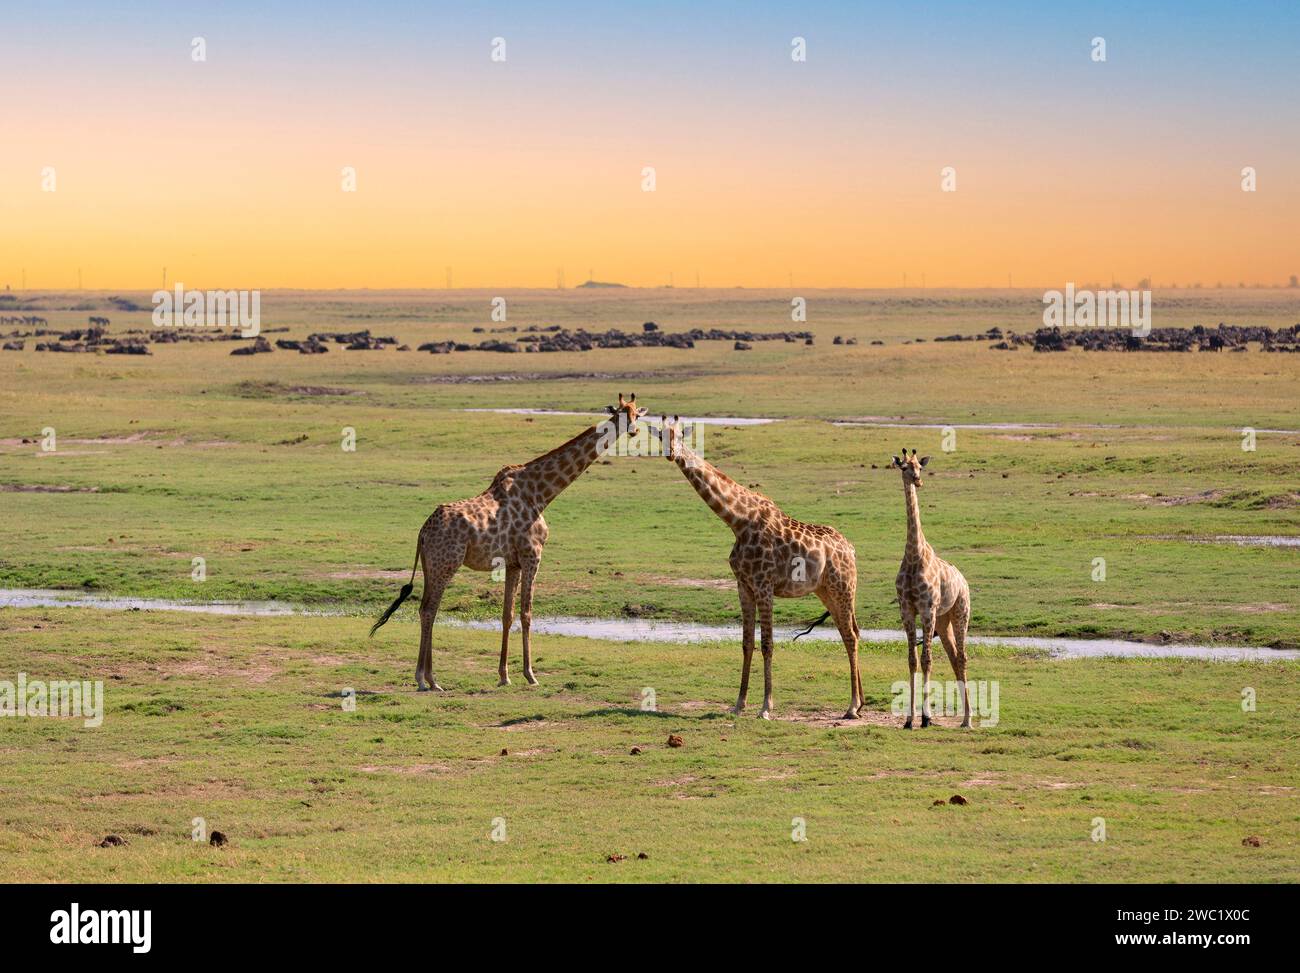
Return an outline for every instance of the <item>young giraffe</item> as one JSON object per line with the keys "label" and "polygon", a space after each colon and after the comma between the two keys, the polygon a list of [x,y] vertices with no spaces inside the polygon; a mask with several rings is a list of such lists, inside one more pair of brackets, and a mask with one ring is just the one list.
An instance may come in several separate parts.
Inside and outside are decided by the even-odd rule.
{"label": "young giraffe", "polygon": [[930,650],[932,638],[938,633],[961,687],[963,706],[962,728],[971,728],[971,714],[966,675],[967,660],[965,644],[970,614],[969,586],[960,571],[936,555],[921,530],[917,491],[922,485],[921,471],[929,461],[929,456],[916,460],[916,449],[909,456],[905,448],[902,459],[893,456],[891,467],[901,469],[907,517],[907,538],[905,554],[895,581],[902,622],[908,640],[910,680],[908,717],[904,727],[912,730],[915,713],[915,685],[918,662],[916,650],[916,625],[918,616],[921,622],[923,647],[920,661],[923,674],[922,728],[931,724],[930,683],[932,663]]}
{"label": "young giraffe", "polygon": [[771,499],[738,484],[685,445],[679,416],[670,422],[663,416],[663,433],[651,426],[651,433],[662,438],[665,457],[674,463],[712,511],[733,530],[736,540],[730,555],[730,566],[737,580],[743,621],[742,640],[743,662],[739,692],[734,712],[738,714],[745,708],[754,642],[755,616],[759,618],[764,666],[764,700],[760,717],[770,720],[772,707],[773,598],[816,595],[828,609],[819,622],[833,616],[843,641],[849,660],[851,701],[844,719],[856,719],[864,703],[857,654],[859,632],[854,607],[856,588],[856,558],[853,546],[837,531],[829,527],[802,523],[784,514]]}
{"label": "young giraffe", "polygon": [[418,690],[443,690],[432,674],[431,631],[444,590],[462,564],[478,571],[506,570],[498,685],[508,685],[507,657],[516,590],[520,589],[520,610],[524,677],[531,686],[537,683],[531,664],[530,631],[534,582],[549,532],[542,513],[552,500],[590,466],[624,430],[633,437],[638,433],[636,421],[648,411],[635,405],[635,393],[626,401],[620,392],[617,406],[606,406],[611,418],[604,420],[555,449],[523,465],[507,465],[497,473],[488,489],[476,497],[438,506],[420,530],[411,580],[369,631],[372,636],[412,593],[415,569],[424,564],[424,587],[420,607],[421,637],[416,673]]}

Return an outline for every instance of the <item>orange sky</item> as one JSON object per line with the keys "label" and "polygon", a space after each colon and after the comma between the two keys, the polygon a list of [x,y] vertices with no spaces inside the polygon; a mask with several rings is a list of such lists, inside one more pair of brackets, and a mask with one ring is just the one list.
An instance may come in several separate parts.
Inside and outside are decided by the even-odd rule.
{"label": "orange sky", "polygon": [[[43,84],[16,89],[17,109],[0,163],[0,286],[61,287],[114,288],[152,288],[167,278],[198,287],[441,287],[449,265],[455,287],[553,286],[560,267],[570,287],[588,276],[625,283],[724,286],[896,286],[903,281],[943,286],[1058,286],[1068,280],[1283,283],[1300,269],[1300,159],[1294,127],[1284,128],[1265,99],[1237,100],[1222,90],[1176,92],[1182,73],[1203,70],[1190,39],[1165,38],[1163,74],[1123,49],[1099,66],[1066,25],[1035,46],[992,32],[1004,50],[941,61],[931,40],[917,55],[836,45],[834,11],[825,12],[807,64],[789,62],[787,27],[735,39],[714,59],[687,60],[678,48],[709,44],[709,36],[642,35],[629,26],[615,52],[520,20],[507,64],[489,62],[486,39],[512,26],[467,23],[445,59],[413,58],[396,27],[369,24],[373,43],[342,44],[347,28],[287,46],[273,23],[248,36],[209,23],[209,61],[189,60],[189,23],[106,25],[120,40],[90,47],[94,24],[67,46],[34,26],[19,50],[45,71]],[[1243,165],[1258,168],[1258,192],[1240,191]],[[875,67],[890,57],[915,67],[913,77]],[[339,189],[345,164],[358,169],[358,192]],[[940,191],[942,167],[957,168],[957,192]],[[56,167],[57,192],[41,191],[44,166]],[[657,191],[641,191],[641,169],[657,170]]]}

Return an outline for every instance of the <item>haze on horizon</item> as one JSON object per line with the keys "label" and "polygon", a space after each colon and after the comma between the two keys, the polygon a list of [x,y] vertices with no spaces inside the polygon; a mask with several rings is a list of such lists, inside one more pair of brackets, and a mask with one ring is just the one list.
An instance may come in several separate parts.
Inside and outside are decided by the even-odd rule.
{"label": "haze on horizon", "polygon": [[[9,22],[0,49],[0,81],[12,95],[0,179],[0,287],[84,288],[151,290],[177,280],[195,288],[434,289],[453,288],[552,288],[594,279],[644,286],[786,288],[930,287],[1058,287],[1067,282],[1283,285],[1300,270],[1300,131],[1294,124],[1300,6],[1154,2],[1138,13],[1112,2],[1069,11],[1011,2],[988,11],[945,2],[921,11],[842,3],[778,6],[669,3],[650,10],[575,3],[413,11],[401,5],[324,3],[311,18],[243,3],[216,11],[185,4],[142,4],[127,12],[73,2],[44,4]],[[806,38],[807,61],[790,59],[794,37]],[[1256,170],[1256,192],[1242,192],[1242,170]],[[356,169],[356,192],[343,192],[344,166]],[[1096,36],[1106,38],[1106,61],[1091,58]],[[204,38],[206,61],[192,60],[193,37]],[[945,166],[955,170],[956,191],[941,190]],[[645,166],[655,168],[655,191],[643,191]],[[505,61],[491,59],[496,37],[505,39]]]}

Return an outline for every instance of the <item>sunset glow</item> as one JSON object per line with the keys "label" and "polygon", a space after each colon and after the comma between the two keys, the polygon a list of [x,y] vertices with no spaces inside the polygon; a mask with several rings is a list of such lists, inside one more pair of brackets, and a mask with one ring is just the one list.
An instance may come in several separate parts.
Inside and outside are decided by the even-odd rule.
{"label": "sunset glow", "polygon": [[[1300,267],[1300,132],[1295,125],[1300,8],[1284,3],[1250,15],[1207,4],[1155,4],[1135,15],[1116,3],[1064,14],[1044,5],[939,5],[924,17],[849,4],[812,4],[799,14],[746,5],[670,5],[611,13],[596,6],[507,4],[470,12],[326,4],[315,14],[161,5],[111,15],[94,4],[42,4],[8,19],[0,66],[8,107],[0,176],[0,287],[84,287],[156,288],[167,277],[198,287],[444,287],[508,287],[573,286],[589,277],[632,285],[866,287],[927,283],[932,286],[1060,286],[1074,280],[1284,284]],[[793,37],[807,38],[807,62],[791,60]],[[1090,58],[1092,37],[1107,38],[1106,62]],[[1242,168],[1256,169],[1257,192],[1242,191]],[[192,37],[206,39],[206,62],[191,59]],[[941,171],[956,170],[956,192],[941,191]],[[490,59],[493,37],[506,39],[506,60]],[[347,166],[356,168],[356,192],[340,188]],[[655,167],[656,191],[642,191],[645,166]],[[53,168],[56,191],[43,191],[45,167]]]}

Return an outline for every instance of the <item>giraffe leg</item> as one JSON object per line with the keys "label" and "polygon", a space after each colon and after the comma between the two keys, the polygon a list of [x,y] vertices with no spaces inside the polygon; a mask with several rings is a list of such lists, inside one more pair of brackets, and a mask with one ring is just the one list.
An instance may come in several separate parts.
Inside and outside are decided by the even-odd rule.
{"label": "giraffe leg", "polygon": [[[865,696],[862,689],[861,670],[858,664],[856,649],[854,660],[856,672],[856,688],[859,701],[858,714],[861,715],[861,710],[865,708]],[[852,621],[852,628],[855,639],[855,644],[859,636],[859,629],[855,614]]]}
{"label": "giraffe leg", "polygon": [[761,631],[761,647],[764,665],[764,700],[760,718],[771,720],[772,700],[772,664],[773,642],[772,599],[771,593],[765,593],[757,598],[757,606]]}
{"label": "giraffe leg", "polygon": [[738,586],[742,612],[742,650],[743,656],[740,686],[736,704],[732,711],[738,715],[744,710],[746,704],[752,657],[754,650],[755,622],[755,603],[753,595],[742,581]]}
{"label": "giraffe leg", "polygon": [[904,729],[912,729],[915,715],[915,696],[918,661],[916,646],[916,620],[914,615],[909,614],[903,616],[903,623],[908,643],[909,685],[909,698],[907,719],[904,725]]}
{"label": "giraffe leg", "polygon": [[499,665],[499,679],[498,686],[505,686],[510,684],[508,673],[508,654],[509,634],[514,616],[514,605],[520,578],[520,568],[516,566],[508,566],[506,570],[505,584],[502,613],[502,635]]}
{"label": "giraffe leg", "polygon": [[538,684],[532,668],[530,632],[532,613],[533,584],[540,564],[540,556],[534,556],[521,562],[521,584],[520,611],[524,676],[529,686]]}
{"label": "giraffe leg", "polygon": [[[963,696],[965,696],[964,680],[960,674],[961,670],[957,660],[953,632],[953,611],[946,616],[938,618],[936,633],[941,641],[954,671],[962,688]],[[946,693],[945,695],[945,716],[946,714]]]}
{"label": "giraffe leg", "polygon": [[962,688],[963,702],[963,715],[962,728],[972,728],[971,712],[967,679],[967,658],[965,644],[970,614],[969,601],[959,604],[958,609],[952,613],[952,629],[954,645],[954,670]]}
{"label": "giraffe leg", "polygon": [[922,728],[928,727],[932,721],[931,692],[931,675],[932,667],[931,644],[935,632],[936,622],[934,611],[931,609],[922,616],[922,643],[921,664],[923,675]]}
{"label": "giraffe leg", "polygon": [[856,621],[853,615],[850,611],[846,616],[836,620],[849,658],[851,698],[850,706],[844,717],[846,719],[856,719],[865,702],[862,692],[858,655],[858,634]]}
{"label": "giraffe leg", "polygon": [[430,689],[442,691],[433,674],[431,660],[432,651],[431,632],[446,583],[443,579],[430,585],[427,578],[422,595],[419,613],[421,628],[420,647],[416,674],[418,691],[426,691]]}
{"label": "giraffe leg", "polygon": [[842,599],[837,599],[833,593],[828,593],[824,596],[818,591],[819,598],[832,614],[848,655],[851,699],[849,708],[843,718],[847,720],[857,719],[860,710],[864,704],[858,660],[858,630],[851,597],[846,605]]}

